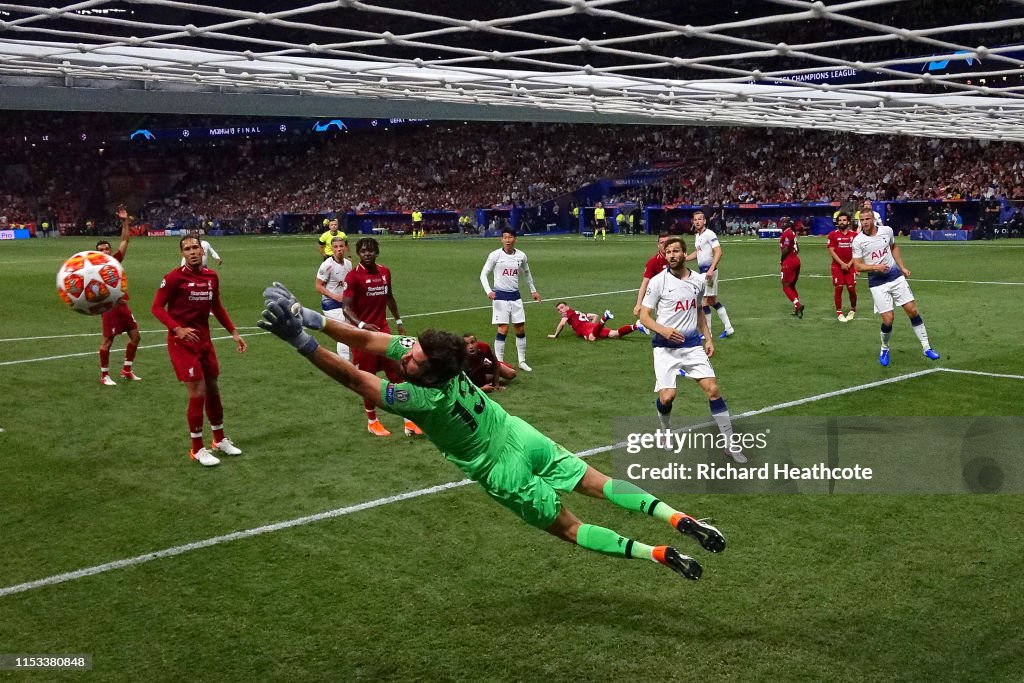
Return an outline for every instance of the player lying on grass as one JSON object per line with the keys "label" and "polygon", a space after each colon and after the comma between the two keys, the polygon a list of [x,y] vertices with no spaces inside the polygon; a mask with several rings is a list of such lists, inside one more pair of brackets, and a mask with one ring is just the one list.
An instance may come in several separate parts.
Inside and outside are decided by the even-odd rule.
{"label": "player lying on grass", "polygon": [[[593,551],[619,557],[653,560],[692,580],[699,579],[703,570],[697,561],[668,546],[651,546],[622,536],[607,528],[583,523],[561,503],[559,492],[576,491],[595,498],[603,498],[630,511],[645,512],[696,539],[707,551],[721,552],[726,543],[716,528],[676,510],[630,483],[609,478],[488,398],[462,371],[466,349],[465,339],[445,331],[426,330],[416,338],[353,328],[325,318],[321,313],[302,307],[291,293],[277,282],[265,290],[266,306],[258,325],[289,343],[327,375],[384,410],[414,420],[445,456],[490,496],[526,522],[561,539]],[[393,383],[361,370],[320,345],[303,327],[323,331],[331,338],[363,351],[387,356],[399,363],[405,382]]]}
{"label": "player lying on grass", "polygon": [[606,310],[602,316],[592,313],[582,313],[570,307],[563,300],[555,305],[562,318],[558,323],[553,334],[549,334],[548,338],[555,339],[565,326],[569,325],[577,336],[592,342],[599,339],[618,338],[643,328],[637,324],[621,326],[617,329],[607,329],[605,325],[607,321],[614,318],[610,310]]}

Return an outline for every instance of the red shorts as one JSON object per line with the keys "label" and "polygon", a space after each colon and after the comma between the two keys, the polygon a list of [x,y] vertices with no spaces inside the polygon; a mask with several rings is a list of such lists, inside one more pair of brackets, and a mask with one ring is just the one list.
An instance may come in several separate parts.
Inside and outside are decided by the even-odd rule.
{"label": "red shorts", "polygon": [[123,303],[116,304],[113,309],[102,314],[102,333],[104,337],[113,338],[119,334],[127,332],[132,329],[137,329],[138,325],[127,303]]}
{"label": "red shorts", "polygon": [[854,286],[856,283],[856,270],[852,267],[847,271],[844,272],[837,264],[833,263],[831,267],[832,269],[832,277],[833,285],[837,287],[845,285],[848,286]]}
{"label": "red shorts", "polygon": [[578,336],[585,339],[592,334],[597,338],[604,338],[608,337],[610,331],[604,326],[604,323],[586,323],[577,325],[577,328],[574,330]]}
{"label": "red shorts", "polygon": [[374,374],[383,371],[390,382],[404,382],[405,378],[401,371],[399,364],[395,361],[389,358],[357,349],[352,347],[352,361],[360,370]]}
{"label": "red shorts", "polygon": [[189,342],[180,340],[173,335],[169,335],[167,349],[178,380],[184,382],[194,381],[206,378],[215,378],[219,376],[219,366],[216,354],[211,340],[207,339],[196,342]]}
{"label": "red shorts", "polygon": [[794,284],[799,278],[801,264],[799,260],[787,261],[781,264],[781,279],[784,284]]}

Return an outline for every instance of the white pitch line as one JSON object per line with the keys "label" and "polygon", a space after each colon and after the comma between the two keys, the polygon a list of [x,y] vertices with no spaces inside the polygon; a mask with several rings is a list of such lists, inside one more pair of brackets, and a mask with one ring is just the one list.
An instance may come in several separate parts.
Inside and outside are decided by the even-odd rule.
{"label": "white pitch line", "polygon": [[[0,342],[18,342],[82,337],[100,337],[103,333],[80,333],[76,334],[9,338],[0,338]],[[491,310],[490,304],[478,306],[422,313],[405,314],[403,318],[429,317],[429,316],[478,310]],[[556,297],[550,297],[547,301],[569,300],[592,297],[636,292],[636,289],[628,289],[604,292]],[[726,282],[779,276],[775,273],[731,278],[722,278],[720,282]],[[166,328],[152,330],[140,330],[140,334],[166,333]],[[47,360],[78,356],[87,354],[71,354],[64,356],[56,356],[40,360]],[[240,326],[235,329],[242,330],[250,329],[254,330],[259,328],[252,326],[246,327]],[[16,361],[9,363],[0,363],[2,365],[34,361]],[[527,301],[523,303],[538,303],[531,300]],[[153,347],[139,347],[143,348],[155,348]]]}
{"label": "white pitch line", "polygon": [[[67,339],[79,337],[97,337],[102,336],[102,332],[95,332],[93,333],[85,333],[28,337],[12,338],[0,338],[0,342],[16,342],[59,339]],[[156,333],[167,334],[167,329],[165,328],[150,330],[139,330],[139,334],[151,334]],[[254,330],[259,328],[255,326],[238,326],[234,329],[241,330]]]}
{"label": "white pitch line", "polygon": [[[369,501],[345,507],[218,536],[73,571],[54,575],[36,580],[0,588],[0,597],[58,584],[143,563],[225,543],[329,519],[336,518],[398,502],[457,488],[471,484],[472,480],[464,479]],[[945,368],[931,368],[927,370],[905,374],[879,381],[845,388],[740,414],[736,418],[752,416],[881,386],[941,371]],[[625,446],[625,441],[577,452],[578,457],[587,457]]]}
{"label": "white pitch line", "polygon": [[[979,281],[957,280],[929,279],[912,277],[907,280],[912,283],[917,282],[926,282],[950,284],[994,285],[1017,286],[1024,286],[1024,282]],[[831,278],[831,275],[819,274],[809,274],[808,277],[815,278]]]}
{"label": "white pitch line", "polygon": [[939,371],[960,374],[964,374],[994,378],[1004,378],[1009,379],[1024,380],[1024,375],[1007,374],[957,369],[945,368],[938,368]]}
{"label": "white pitch line", "polygon": [[[94,351],[35,358],[0,362],[0,367],[5,366],[62,359],[95,355],[98,351]],[[138,349],[166,348],[166,343],[158,344],[139,346]],[[255,333],[240,334],[241,337],[268,334],[265,332],[253,332]],[[212,337],[212,341],[231,339],[234,338],[230,336]],[[112,349],[111,353],[116,354],[125,352],[122,347],[117,349]]]}

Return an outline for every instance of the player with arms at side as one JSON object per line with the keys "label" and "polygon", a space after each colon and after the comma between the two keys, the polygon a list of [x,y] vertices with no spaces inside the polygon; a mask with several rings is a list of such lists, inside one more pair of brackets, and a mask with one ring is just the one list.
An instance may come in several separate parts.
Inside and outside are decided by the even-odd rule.
{"label": "player with arms at side", "polygon": [[906,279],[912,274],[904,265],[899,247],[895,242],[892,229],[887,226],[876,226],[873,214],[865,211],[861,213],[860,220],[861,232],[853,239],[852,250],[854,264],[858,272],[868,272],[868,282],[874,305],[874,312],[881,315],[881,348],[878,360],[882,366],[888,366],[890,359],[890,341],[894,317],[894,306],[901,306],[907,315],[920,342],[925,356],[931,360],[938,360],[941,356],[931,348],[926,329],[917,308],[915,299]]}
{"label": "player with arms at side", "polygon": [[[519,360],[519,368],[529,373],[533,370],[526,362],[525,312],[519,289],[520,273],[525,277],[533,298],[538,303],[541,299],[530,271],[526,253],[515,248],[517,236],[515,231],[510,228],[504,228],[501,235],[502,247],[493,251],[487,258],[480,275],[480,281],[486,294],[492,302],[492,322],[497,328],[494,347],[495,354],[499,361],[504,361],[505,342],[509,323],[515,327],[517,353]],[[494,288],[492,289],[488,280],[489,274],[493,275]]]}
{"label": "player with arms at side", "polygon": [[209,318],[211,313],[231,335],[240,354],[246,352],[247,344],[237,331],[221,302],[218,273],[202,265],[202,249],[199,238],[188,236],[180,239],[180,250],[187,264],[168,273],[161,282],[150,311],[168,330],[168,352],[178,380],[185,384],[189,396],[187,418],[191,439],[191,459],[206,467],[216,466],[220,462],[203,444],[203,417],[204,407],[213,435],[212,449],[227,455],[238,455],[242,453],[224,433],[223,410],[218,382],[220,370],[209,329]]}
{"label": "player with arms at side", "polygon": [[693,253],[686,256],[687,261],[696,260],[699,272],[705,275],[706,281],[706,288],[703,300],[703,311],[710,329],[713,308],[723,323],[724,329],[719,338],[725,339],[735,333],[724,305],[719,302],[717,297],[719,273],[717,268],[722,256],[722,249],[716,234],[706,227],[706,217],[703,211],[699,210],[694,212],[692,219],[692,224],[695,231],[695,249]]}
{"label": "player with arms at side", "polygon": [[[346,323],[343,307],[346,274],[354,270],[351,261],[347,258],[349,247],[347,239],[339,235],[331,240],[332,257],[323,261],[318,269],[314,284],[317,292],[321,294],[321,306],[326,317]],[[347,360],[351,360],[350,350],[343,344],[337,343],[337,353]]]}
{"label": "player with arms at side", "polygon": [[609,310],[605,311],[603,316],[599,316],[595,313],[583,313],[569,307],[566,302],[562,301],[556,304],[556,308],[562,317],[558,323],[553,334],[549,334],[548,338],[555,339],[566,325],[570,326],[577,336],[591,342],[601,339],[612,339],[619,338],[637,330],[637,324],[620,326],[616,329],[606,329],[605,324],[614,317]]}
{"label": "player with arms at side", "polygon": [[802,319],[805,307],[800,301],[796,287],[800,273],[801,263],[798,254],[799,248],[796,234],[792,221],[788,221],[780,237],[780,264],[782,288],[787,298],[793,303],[794,309],[792,314]]}
{"label": "player with arms at side", "polygon": [[[832,259],[831,266],[832,280],[834,288],[834,296],[837,318],[840,322],[846,322],[854,319],[856,314],[857,299],[856,286],[856,275],[857,271],[853,263],[852,243],[857,233],[851,229],[850,215],[845,212],[839,212],[836,218],[836,229],[828,234],[826,247]],[[842,308],[842,294],[844,287],[848,293],[850,301],[850,312],[844,316]]]}
{"label": "player with arms at side", "polygon": [[[390,310],[399,332],[405,334],[405,327],[399,315],[391,272],[387,267],[376,262],[379,255],[379,243],[373,238],[360,238],[355,245],[360,263],[346,275],[342,309],[347,320],[359,329],[390,333],[385,311]],[[400,381],[400,372],[396,363],[390,359],[355,349],[352,353],[352,361],[359,369],[372,375],[382,371],[394,381]],[[391,434],[378,419],[375,405],[370,401],[363,401],[368,424],[368,431],[375,436],[387,437]],[[410,419],[404,421],[404,433],[408,436],[421,435],[422,431]]]}
{"label": "player with arms at side", "polygon": [[640,315],[641,322],[654,335],[652,339],[655,376],[656,408],[663,428],[670,429],[670,417],[676,394],[677,380],[682,369],[686,376],[696,381],[708,399],[711,415],[729,446],[725,453],[737,463],[747,463],[746,455],[733,446],[733,432],[730,413],[720,393],[715,374],[709,360],[715,351],[704,311],[698,304],[702,297],[707,283],[706,277],[687,269],[685,244],[679,237],[670,237],[665,244],[665,256],[669,267],[652,279],[645,294]]}
{"label": "player with arms at side", "polygon": [[478,341],[474,334],[466,332],[463,336],[466,346],[466,358],[463,370],[473,383],[486,393],[504,389],[505,385],[500,380],[510,381],[516,377],[516,370],[506,363],[498,361],[491,347],[484,342]]}
{"label": "player with arms at side", "polygon": [[[109,356],[115,337],[122,333],[127,333],[129,337],[125,350],[125,358],[120,376],[125,379],[135,381],[142,379],[133,372],[133,365],[140,339],[138,325],[127,303],[128,297],[127,291],[123,298],[109,311],[102,314],[102,329],[103,339],[99,348],[100,364],[100,382],[107,386],[115,386],[116,382],[109,376]],[[119,205],[116,212],[121,224],[120,244],[117,251],[112,254],[110,241],[102,240],[96,243],[96,250],[105,254],[113,256],[118,262],[123,262],[128,248],[130,235],[130,221],[125,205]]]}
{"label": "player with arms at side", "polygon": [[[310,309],[304,309],[285,288],[276,283],[264,292],[267,302],[259,325],[292,345],[326,375],[385,410],[416,421],[441,452],[468,477],[477,482],[490,497],[529,524],[567,542],[610,556],[655,561],[694,581],[702,575],[700,564],[670,546],[652,546],[624,537],[607,528],[583,523],[563,505],[558,493],[576,491],[595,498],[604,499],[630,511],[643,512],[696,539],[707,551],[721,552],[726,543],[718,529],[674,509],[629,482],[612,480],[517,417],[511,416],[471,382],[463,372],[465,340],[446,331],[426,330],[418,338],[394,336],[343,326]],[[361,353],[382,354],[401,364],[402,382],[390,382],[360,370],[324,348],[302,328],[319,329]]]}

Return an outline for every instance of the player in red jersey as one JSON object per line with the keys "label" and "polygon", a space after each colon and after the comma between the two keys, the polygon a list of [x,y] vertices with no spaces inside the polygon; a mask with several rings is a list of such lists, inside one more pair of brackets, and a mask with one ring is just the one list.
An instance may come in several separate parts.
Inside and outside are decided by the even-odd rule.
{"label": "player in red jersey", "polygon": [[[122,333],[128,333],[129,341],[125,349],[125,360],[120,374],[122,378],[135,381],[142,380],[133,371],[132,367],[140,339],[137,323],[127,303],[128,296],[126,291],[124,296],[115,307],[102,315],[102,329],[103,339],[99,349],[101,377],[99,382],[108,386],[115,386],[116,382],[109,376],[109,355],[115,337]],[[130,234],[130,223],[128,214],[124,204],[117,207],[117,215],[121,223],[121,231],[119,249],[112,254],[110,242],[105,240],[97,241],[96,250],[113,257],[120,262],[124,260],[128,246]]]}
{"label": "player in red jersey", "polygon": [[[376,263],[379,252],[379,243],[373,238],[362,238],[356,242],[356,252],[361,262],[345,276],[345,289],[343,297],[343,311],[349,322],[361,329],[390,333],[385,311],[390,309],[399,333],[404,335],[406,331],[399,314],[397,303],[394,296],[392,275],[387,267]],[[391,382],[403,382],[398,363],[387,358],[352,348],[352,363],[361,370],[373,374],[383,371]],[[368,422],[368,431],[375,436],[389,436],[390,432],[379,422],[374,403],[364,399],[364,406]],[[404,419],[404,432],[407,436],[420,435],[424,432],[410,420]]]}
{"label": "player in red jersey", "polygon": [[463,336],[466,346],[466,356],[463,369],[469,379],[478,387],[486,393],[504,389],[505,385],[500,380],[511,380],[517,376],[517,372],[512,366],[497,359],[495,353],[487,343],[478,341],[474,334],[466,332]]}
{"label": "player in red jersey", "polygon": [[805,306],[800,302],[796,286],[799,276],[801,263],[798,254],[799,249],[797,239],[792,220],[787,220],[785,228],[780,238],[781,262],[781,278],[783,291],[787,297],[794,305],[793,315],[802,318]]}
{"label": "player in red jersey", "polygon": [[[855,318],[857,304],[856,281],[857,271],[853,264],[853,256],[852,243],[857,233],[851,229],[851,216],[845,212],[839,212],[836,217],[836,229],[829,233],[827,239],[827,247],[832,259],[831,267],[834,290],[834,297],[837,317],[840,322],[846,322]],[[842,309],[842,294],[844,286],[849,295],[851,309],[849,313],[844,315]]]}
{"label": "player in red jersey", "polygon": [[667,232],[660,232],[658,238],[658,249],[656,254],[647,261],[644,272],[638,292],[637,302],[633,310],[634,316],[638,316],[642,307],[641,303],[646,292],[649,280],[669,266],[664,257],[664,243],[672,236]]}
{"label": "player in red jersey", "polygon": [[191,458],[206,467],[218,465],[219,461],[203,444],[203,416],[204,406],[213,434],[212,449],[228,455],[240,455],[241,451],[224,435],[223,412],[218,383],[220,369],[210,335],[209,318],[211,312],[233,337],[239,353],[246,352],[247,343],[237,332],[221,302],[219,290],[219,278],[217,272],[202,265],[203,251],[198,237],[188,236],[180,239],[180,249],[187,264],[168,273],[162,281],[153,301],[151,313],[168,328],[168,353],[178,379],[186,385],[189,398],[187,417],[192,443]]}
{"label": "player in red jersey", "polygon": [[615,339],[626,335],[639,329],[639,324],[623,325],[616,329],[609,329],[605,327],[606,322],[614,317],[608,309],[602,317],[594,313],[583,313],[569,307],[566,302],[562,301],[556,304],[556,308],[562,316],[553,334],[549,334],[548,338],[555,339],[566,325],[570,326],[577,336],[591,342],[601,339]]}

